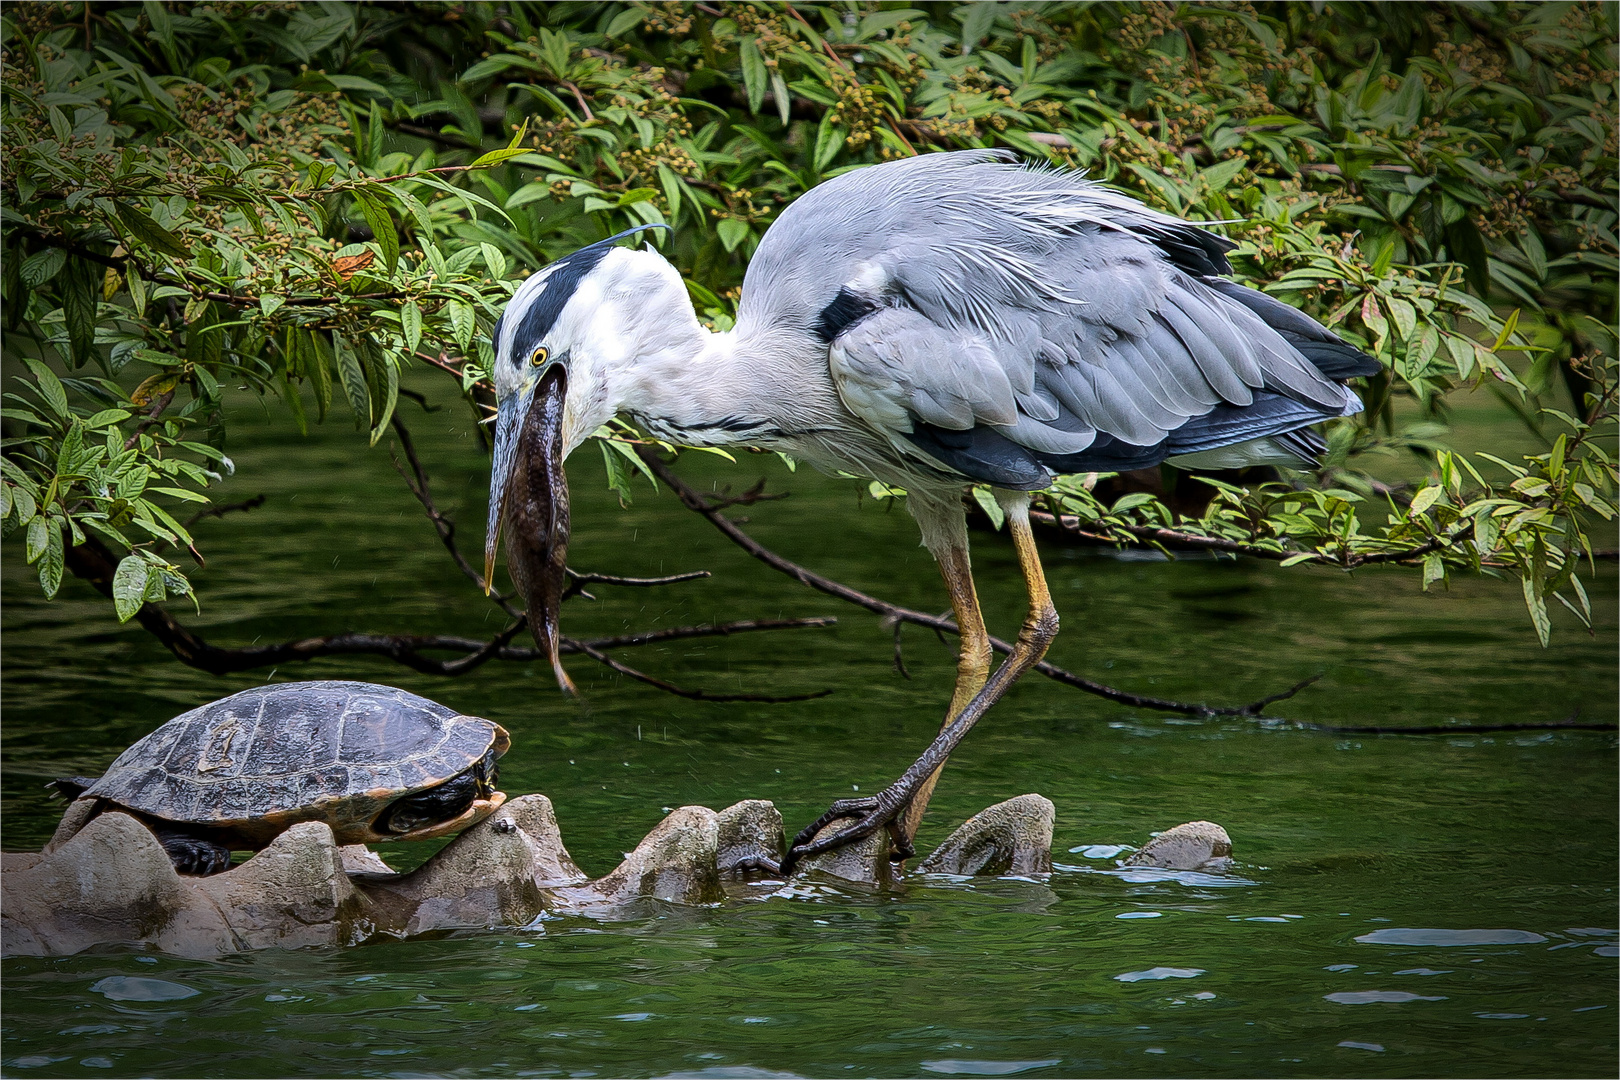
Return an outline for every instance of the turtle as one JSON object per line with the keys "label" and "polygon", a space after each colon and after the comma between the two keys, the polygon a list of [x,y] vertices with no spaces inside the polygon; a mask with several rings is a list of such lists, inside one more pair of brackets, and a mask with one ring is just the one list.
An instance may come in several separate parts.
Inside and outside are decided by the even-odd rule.
{"label": "turtle", "polygon": [[177,716],[126,749],[100,778],[61,777],[50,784],[73,802],[47,849],[53,851],[103,811],[130,813],[151,829],[181,874],[205,876],[229,869],[232,850],[260,850],[293,825],[314,820],[328,823],[338,845],[441,837],[464,829],[493,813],[507,797],[496,789],[499,759],[511,745],[507,730],[490,720],[466,715],[415,694],[383,685],[345,681],[311,681],[258,687],[225,697]]}

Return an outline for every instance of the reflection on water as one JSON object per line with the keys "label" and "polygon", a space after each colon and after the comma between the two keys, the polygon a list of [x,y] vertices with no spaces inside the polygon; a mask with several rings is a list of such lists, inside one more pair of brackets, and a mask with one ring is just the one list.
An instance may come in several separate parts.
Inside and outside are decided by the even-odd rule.
{"label": "reflection on water", "polygon": [[[1034,680],[1021,685],[974,732],[947,770],[921,838],[925,849],[986,804],[1035,790],[1057,804],[1056,850],[1075,857],[1040,882],[921,877],[888,891],[816,882],[751,888],[719,910],[650,905],[619,921],[547,917],[526,930],[197,962],[119,949],[67,958],[5,960],[4,1073],[19,1076],[533,1076],[1610,1075],[1615,1058],[1615,766],[1613,737],[1592,733],[1344,738],[1240,721],[1165,720]],[[622,655],[658,676],[718,691],[836,694],[796,705],[714,704],[666,698],[571,657],[584,704],[561,701],[544,666],[490,665],[462,680],[438,680],[358,657],[216,679],[182,667],[74,582],[47,606],[11,553],[3,562],[5,734],[1,799],[7,849],[39,847],[60,812],[39,796],[46,777],[98,772],[125,746],[181,710],[267,680],[352,677],[393,683],[500,722],[513,733],[502,786],[552,796],[568,846],[589,873],[606,873],[672,806],[773,798],[795,828],[853,786],[874,791],[899,772],[936,729],[950,689],[952,649],[919,632],[903,637],[909,681],[894,672],[892,631],[753,563],[689,513],[642,490],[628,511],[603,492],[599,465],[582,454],[575,470],[575,565],[634,576],[710,568],[714,578],[656,591],[607,590],[565,609],[564,628],[582,637],[728,619],[837,615],[834,629],[675,642]],[[1594,639],[1561,621],[1553,650],[1538,650],[1513,585],[1476,579],[1425,596],[1405,574],[1300,572],[1213,560],[1119,561],[1048,547],[1045,558],[1064,625],[1053,661],[1141,692],[1218,703],[1254,700],[1313,673],[1325,677],[1280,714],[1341,725],[1615,717],[1615,575],[1600,569]],[[224,502],[266,493],[265,509],[198,525],[210,564],[197,575],[205,610],[186,623],[229,645],[341,630],[490,635],[502,625],[449,562],[384,456],[334,428],[306,441],[245,412]],[[788,556],[896,602],[938,611],[944,592],[906,514],[857,502],[855,486],[746,457],[739,472],[698,460],[681,467],[706,485],[768,483],[793,497],[747,508],[752,532]],[[409,417],[442,506],[477,544],[487,482],[470,427],[453,406]],[[1233,836],[1238,869],[1220,875],[1113,866],[1152,833],[1195,818],[1219,821]],[[992,626],[1011,629],[1022,616],[1016,564],[998,537],[975,537],[975,564]],[[434,845],[384,848],[394,866],[413,867]]]}

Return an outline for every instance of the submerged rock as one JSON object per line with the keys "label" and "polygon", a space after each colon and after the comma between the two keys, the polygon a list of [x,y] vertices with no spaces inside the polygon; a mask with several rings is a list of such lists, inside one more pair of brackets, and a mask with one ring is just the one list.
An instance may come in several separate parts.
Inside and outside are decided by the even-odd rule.
{"label": "submerged rock", "polygon": [[1226,830],[1216,823],[1200,820],[1180,824],[1152,838],[1139,850],[1127,858],[1121,865],[1127,867],[1151,867],[1176,870],[1221,871],[1232,866],[1232,844]]}
{"label": "submerged rock", "polygon": [[1037,794],[1026,794],[991,806],[971,817],[917,867],[919,872],[961,875],[1022,876],[1051,872],[1051,847],[1056,808],[1051,801]]}
{"label": "submerged rock", "polygon": [[719,813],[717,821],[717,864],[722,874],[757,870],[767,870],[779,864],[785,852],[782,816],[770,801],[763,800],[748,800],[734,804]]}
{"label": "submerged rock", "polygon": [[723,899],[718,864],[719,815],[703,806],[687,806],[671,811],[611,873],[591,883],[553,892],[563,906],[594,907],[619,905],[645,898],[693,905],[716,903]]}
{"label": "submerged rock", "polygon": [[[513,799],[409,873],[396,873],[365,845],[339,846],[323,821],[295,825],[240,865],[211,877],[180,876],[149,828],[130,815],[111,810],[84,822],[67,819],[42,853],[9,853],[0,864],[0,925],[4,954],[67,955],[105,943],[149,944],[171,954],[202,958],[261,948],[351,945],[380,935],[404,937],[473,928],[526,926],[546,910],[611,917],[636,912],[645,900],[701,906],[725,901],[722,874],[772,869],[784,850],[781,816],[771,802],[750,799],[718,812],[694,805],[671,811],[612,872],[591,881],[564,847],[551,801],[540,794]],[[924,871],[969,874],[1032,874],[1049,870],[1053,804],[1038,795],[1026,795],[988,808],[965,823],[921,866]],[[802,871],[876,886],[895,881],[888,834],[881,830],[855,844],[805,861]]]}
{"label": "submerged rock", "polygon": [[0,937],[6,954],[69,955],[104,942],[151,942],[165,951],[185,956],[205,957],[239,948],[222,912],[205,896],[199,894],[175,871],[172,862],[149,829],[129,815],[113,812],[96,817],[69,839],[22,869],[7,869],[0,881]]}
{"label": "submerged rock", "polygon": [[[884,885],[895,881],[895,870],[890,858],[892,847],[887,830],[880,829],[870,835],[846,846],[803,859],[796,872],[800,874],[819,874],[865,884]],[[853,820],[843,820],[830,823],[817,833],[815,839],[821,839],[851,825]]]}
{"label": "submerged rock", "polygon": [[223,873],[205,878],[179,878],[186,890],[210,902],[223,917],[232,934],[236,949],[354,944],[370,936],[374,903],[352,885],[330,827],[325,822],[306,822],[292,826],[247,861]]}

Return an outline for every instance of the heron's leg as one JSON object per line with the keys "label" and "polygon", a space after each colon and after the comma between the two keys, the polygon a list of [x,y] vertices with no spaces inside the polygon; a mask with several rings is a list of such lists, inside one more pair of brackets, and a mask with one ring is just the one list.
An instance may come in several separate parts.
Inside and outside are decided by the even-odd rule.
{"label": "heron's leg", "polygon": [[[965,735],[1023,674],[1040,661],[1058,631],[1058,617],[1049,593],[1029,522],[1027,493],[998,492],[1031,600],[1028,614],[1009,656],[965,707],[947,723],[937,738],[894,784],[871,798],[836,801],[828,812],[794,838],[782,865],[782,873],[789,873],[798,860],[850,844],[881,828],[892,826],[930,778],[936,774]],[[817,833],[832,821],[856,819],[856,823],[831,835],[816,840]]]}
{"label": "heron's leg", "polygon": [[[935,554],[949,594],[952,609],[959,631],[959,648],[956,682],[952,700],[940,731],[946,729],[983,688],[989,676],[993,653],[976,594],[966,541],[941,543]],[[934,788],[943,769],[943,765],[926,778],[897,820],[897,839],[906,843],[896,845],[896,853],[909,858],[910,842],[914,839]]]}

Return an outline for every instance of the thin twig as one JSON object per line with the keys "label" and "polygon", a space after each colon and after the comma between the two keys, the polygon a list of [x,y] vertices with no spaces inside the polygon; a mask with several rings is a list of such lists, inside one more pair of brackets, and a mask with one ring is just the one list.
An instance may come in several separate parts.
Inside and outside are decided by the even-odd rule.
{"label": "thin twig", "polygon": [[143,434],[160,421],[162,414],[173,400],[176,392],[172,387],[154,399],[146,414],[125,441],[122,448],[126,451],[133,449],[139,442]]}
{"label": "thin twig", "polygon": [[710,501],[710,506],[717,510],[737,505],[752,505],[759,502],[778,501],[789,497],[791,493],[785,492],[769,494],[762,492],[767,480],[762,476],[756,484],[740,495],[734,496],[726,496]]}
{"label": "thin twig", "polygon": [[571,92],[582,111],[585,122],[592,122],[595,118],[584,96],[577,85],[567,80],[559,80],[559,84]]}
{"label": "thin twig", "polygon": [[260,494],[244,501],[216,506],[212,506],[198,512],[187,519],[184,523],[184,527],[189,531],[198,521],[212,517],[221,517],[233,512],[246,512],[255,509],[263,504],[266,500],[266,495]]}
{"label": "thin twig", "polygon": [[720,694],[682,688],[629,667],[584,642],[573,642],[579,651],[618,672],[664,691],[687,699],[720,702],[786,703],[823,697],[833,693],[831,689],[826,689],[794,695]]}

